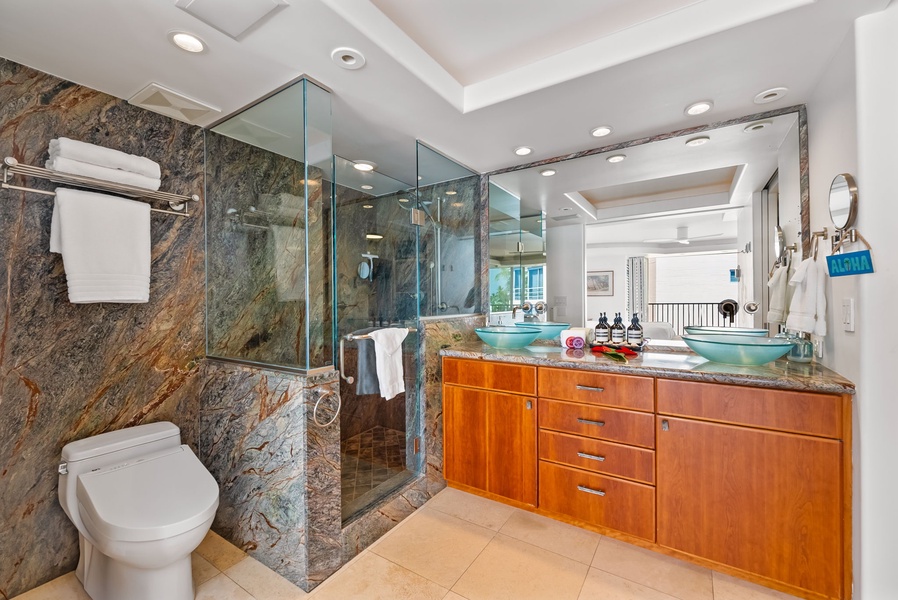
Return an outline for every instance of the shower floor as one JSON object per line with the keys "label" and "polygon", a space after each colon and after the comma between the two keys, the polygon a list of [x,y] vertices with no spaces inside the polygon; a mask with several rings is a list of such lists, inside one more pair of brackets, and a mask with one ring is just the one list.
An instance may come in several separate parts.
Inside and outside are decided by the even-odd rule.
{"label": "shower floor", "polygon": [[412,475],[406,468],[406,432],[376,426],[341,442],[342,465],[341,469],[342,515],[345,521],[407,480]]}

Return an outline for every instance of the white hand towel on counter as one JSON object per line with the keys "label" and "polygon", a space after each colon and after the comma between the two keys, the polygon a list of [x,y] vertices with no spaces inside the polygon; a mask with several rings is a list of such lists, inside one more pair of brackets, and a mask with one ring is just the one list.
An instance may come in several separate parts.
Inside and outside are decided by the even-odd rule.
{"label": "white hand towel on counter", "polygon": [[109,168],[121,170],[143,175],[152,179],[161,179],[161,170],[159,164],[147,158],[63,137],[50,140],[49,147],[50,160],[62,157]]}
{"label": "white hand towel on counter", "polygon": [[73,303],[115,302],[120,303],[146,303],[149,298],[151,256],[150,207],[147,203],[91,192],[57,187],[51,226],[50,251],[62,254],[68,287],[69,300]]}
{"label": "white hand towel on counter", "polygon": [[790,285],[795,288],[786,322],[786,329],[824,336],[826,332],[825,313],[826,306],[825,289],[826,268],[824,262],[809,258],[801,262],[790,281]]}
{"label": "white hand towel on counter", "polygon": [[154,191],[160,188],[162,181],[158,178],[152,178],[139,174],[112,168],[104,167],[63,157],[50,158],[46,163],[46,168],[55,171],[88,177],[132,186]]}
{"label": "white hand towel on counter", "polygon": [[767,318],[767,323],[782,323],[786,320],[787,308],[787,297],[789,282],[789,268],[785,266],[777,266],[768,283],[770,303]]}
{"label": "white hand towel on counter", "polygon": [[408,334],[407,328],[385,328],[368,333],[374,342],[376,370],[379,383],[381,396],[388,400],[405,391],[403,365],[402,343]]}

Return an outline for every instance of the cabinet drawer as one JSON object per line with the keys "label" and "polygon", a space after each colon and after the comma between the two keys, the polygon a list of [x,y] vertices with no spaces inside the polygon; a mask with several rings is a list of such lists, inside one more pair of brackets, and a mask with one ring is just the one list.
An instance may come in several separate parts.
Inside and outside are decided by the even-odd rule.
{"label": "cabinet drawer", "polygon": [[654,484],[654,473],[655,455],[654,451],[588,438],[549,431],[541,430],[539,436],[540,459],[561,463],[587,470],[636,480],[649,484]]}
{"label": "cabinet drawer", "polygon": [[588,523],[617,530],[651,541],[655,540],[655,490],[650,486],[596,474],[547,462],[540,460],[539,475],[540,479],[539,506],[544,510],[569,516]]}
{"label": "cabinet drawer", "polygon": [[442,368],[443,383],[530,395],[536,395],[536,367],[527,365],[449,358],[443,358]]}
{"label": "cabinet drawer", "polygon": [[540,398],[538,407],[540,428],[646,447],[653,448],[655,438],[653,414],[551,400]]}
{"label": "cabinet drawer", "polygon": [[833,395],[717,384],[658,379],[658,414],[691,417],[713,421],[815,435],[838,439],[842,439],[842,396]]}
{"label": "cabinet drawer", "polygon": [[654,383],[652,378],[610,374],[590,371],[539,367],[539,396],[544,397],[626,408],[650,412],[654,410]]}

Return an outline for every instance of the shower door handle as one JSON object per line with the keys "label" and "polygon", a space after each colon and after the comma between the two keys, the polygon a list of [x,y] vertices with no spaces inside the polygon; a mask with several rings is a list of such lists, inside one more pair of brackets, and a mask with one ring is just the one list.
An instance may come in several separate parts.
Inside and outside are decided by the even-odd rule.
{"label": "shower door handle", "polygon": [[354,383],[354,377],[345,375],[344,343],[345,341],[341,335],[339,343],[339,371],[341,378],[345,381],[350,384]]}

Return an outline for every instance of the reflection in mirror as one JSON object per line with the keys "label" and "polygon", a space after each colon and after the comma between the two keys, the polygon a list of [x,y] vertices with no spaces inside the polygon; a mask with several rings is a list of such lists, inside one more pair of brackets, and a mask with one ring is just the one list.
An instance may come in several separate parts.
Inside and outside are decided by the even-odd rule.
{"label": "reflection in mirror", "polygon": [[[763,307],[754,314],[740,310],[733,325],[759,328],[766,320],[767,275],[777,256],[773,226],[782,228],[785,245],[799,242],[809,220],[802,207],[807,203],[801,168],[802,143],[803,109],[791,109],[747,117],[705,129],[698,137],[696,129],[582,153],[574,158],[543,162],[532,167],[490,174],[490,194],[497,188],[520,200],[522,213],[545,212],[548,229],[547,270],[593,271],[613,271],[616,283],[613,296],[588,296],[583,314],[568,314],[564,320],[580,326],[604,313],[639,313],[643,321],[665,324],[678,335],[687,324],[724,324],[717,303],[734,297],[742,307],[753,302]],[[578,289],[550,289],[543,292],[549,298],[585,296],[584,275],[572,272],[570,277],[552,278]],[[583,236],[582,257],[553,251],[553,240],[568,240]],[[557,175],[547,178],[538,174],[550,162]],[[609,156],[626,154],[624,161],[609,162]]]}
{"label": "reflection in mirror", "polygon": [[831,218],[836,228],[840,230],[849,228],[853,225],[857,212],[858,196],[856,182],[850,174],[840,174],[835,177],[831,185],[829,197],[829,207]]}

